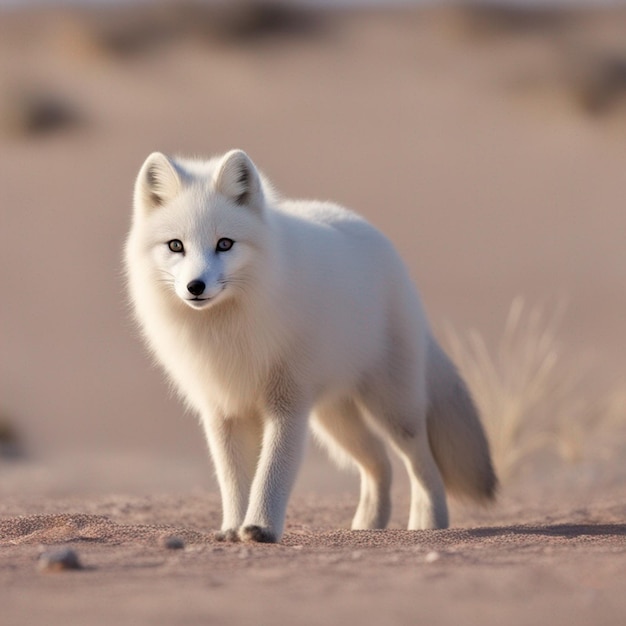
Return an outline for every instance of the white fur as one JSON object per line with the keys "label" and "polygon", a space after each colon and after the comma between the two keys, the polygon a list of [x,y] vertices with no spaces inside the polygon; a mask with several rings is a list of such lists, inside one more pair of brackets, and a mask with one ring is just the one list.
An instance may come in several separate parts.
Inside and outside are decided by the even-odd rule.
{"label": "white fur", "polygon": [[[244,152],[232,151],[222,157],[201,161],[168,158],[158,153],[149,156],[136,181],[133,222],[125,250],[128,285],[137,318],[150,348],[190,406],[201,415],[221,490],[223,506],[222,538],[277,542],[282,535],[288,498],[303,454],[309,415],[315,432],[336,456],[356,463],[362,476],[361,497],[352,528],[384,528],[390,515],[390,468],[383,440],[388,441],[405,463],[410,476],[412,501],[408,528],[445,528],[449,522],[442,471],[447,484],[476,498],[493,496],[495,484],[487,443],[465,386],[431,335],[420,301],[403,264],[388,239],[359,216],[331,203],[279,200]],[[196,301],[188,286],[193,281],[202,281],[204,290]],[[228,251],[216,252],[217,242],[224,237],[235,242]],[[185,253],[171,251],[167,242],[180,240]]]}

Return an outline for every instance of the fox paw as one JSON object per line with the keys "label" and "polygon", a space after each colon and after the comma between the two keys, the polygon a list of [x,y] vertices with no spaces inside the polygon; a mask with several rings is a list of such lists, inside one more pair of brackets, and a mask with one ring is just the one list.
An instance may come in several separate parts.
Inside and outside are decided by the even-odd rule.
{"label": "fox paw", "polygon": [[250,525],[240,529],[239,533],[239,537],[242,541],[262,543],[276,543],[277,539],[274,533],[268,529],[260,526]]}
{"label": "fox paw", "polygon": [[215,540],[222,542],[239,542],[239,535],[237,529],[229,529],[216,532],[214,536]]}

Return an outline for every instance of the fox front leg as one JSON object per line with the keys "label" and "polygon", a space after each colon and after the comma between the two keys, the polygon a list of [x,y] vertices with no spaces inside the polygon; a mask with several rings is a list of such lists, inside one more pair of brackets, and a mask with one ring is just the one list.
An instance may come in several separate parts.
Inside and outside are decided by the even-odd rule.
{"label": "fox front leg", "polygon": [[261,425],[257,420],[240,418],[227,418],[212,415],[204,420],[205,428],[210,451],[214,464],[221,495],[223,516],[221,530],[215,535],[219,541],[239,541],[238,530],[242,524],[247,510],[253,478],[261,447]]}
{"label": "fox front leg", "polygon": [[271,543],[280,541],[284,530],[287,503],[304,453],[307,429],[307,413],[300,411],[289,411],[269,414],[265,419],[263,433],[262,449],[256,473],[252,484],[248,509],[243,523],[239,531],[239,536],[242,541]]}

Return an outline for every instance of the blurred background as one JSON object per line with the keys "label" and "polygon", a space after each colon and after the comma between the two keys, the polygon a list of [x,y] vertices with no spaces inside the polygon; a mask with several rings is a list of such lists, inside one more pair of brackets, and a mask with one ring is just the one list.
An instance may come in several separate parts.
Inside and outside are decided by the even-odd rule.
{"label": "blurred background", "polygon": [[[244,148],[284,195],[336,200],[362,213],[396,243],[420,289],[433,326],[471,380],[510,484],[541,480],[543,468],[561,471],[570,485],[588,489],[623,485],[626,412],[626,7],[619,4],[508,2],[450,4],[291,2],[20,2],[3,0],[0,9],[0,495],[214,490],[211,466],[197,419],[185,413],[142,347],[127,307],[121,257],[130,216],[133,179],[149,151],[209,157],[235,147]],[[327,491],[351,489],[355,479],[340,474],[311,449],[297,489]]]}

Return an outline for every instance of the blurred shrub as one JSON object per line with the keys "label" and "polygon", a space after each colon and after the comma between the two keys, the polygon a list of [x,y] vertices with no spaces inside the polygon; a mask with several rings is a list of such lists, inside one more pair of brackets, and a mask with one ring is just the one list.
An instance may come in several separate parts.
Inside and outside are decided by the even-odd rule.
{"label": "blurred shrub", "polygon": [[520,87],[531,87],[538,91],[559,93],[584,113],[598,117],[615,113],[621,104],[626,103],[626,10],[619,7],[594,9],[587,7],[568,8],[537,5],[505,4],[493,2],[472,2],[464,5],[451,6],[441,10],[439,22],[445,32],[461,38],[464,44],[475,45],[491,48],[507,83]]}
{"label": "blurred shrub", "polygon": [[31,136],[45,134],[78,126],[84,121],[77,108],[64,99],[42,88],[17,87],[6,91],[3,100],[0,104],[0,124],[6,134],[20,136]]}
{"label": "blurred shrub", "polygon": [[457,30],[467,36],[476,38],[507,37],[538,33],[547,33],[551,35],[561,30],[569,23],[571,15],[567,10],[538,5],[505,4],[494,2],[472,2],[453,8],[450,13],[450,19]]}
{"label": "blurred shrub", "polygon": [[319,12],[285,2],[259,1],[237,1],[213,4],[189,0],[184,2],[159,4],[143,7],[125,7],[100,10],[98,18],[90,26],[100,47],[116,55],[125,56],[148,52],[160,46],[184,40],[215,40],[227,43],[241,44],[252,43],[283,37],[299,37],[317,33],[321,24],[321,16]]}
{"label": "blurred shrub", "polygon": [[622,56],[615,53],[608,53],[588,51],[579,51],[578,55],[571,60],[566,77],[573,95],[583,110],[592,115],[601,115],[609,113],[621,103],[626,101],[626,50]]}
{"label": "blurred shrub", "polygon": [[15,429],[9,421],[9,420],[2,416],[0,416],[0,458],[15,458],[21,456],[22,452],[20,442]]}
{"label": "blurred shrub", "polygon": [[214,11],[207,24],[210,33],[224,40],[241,43],[282,36],[301,36],[316,33],[320,24],[320,15],[304,8],[295,6],[284,2],[258,1],[240,1],[230,3]]}

